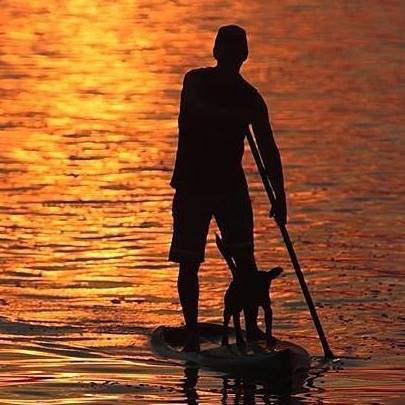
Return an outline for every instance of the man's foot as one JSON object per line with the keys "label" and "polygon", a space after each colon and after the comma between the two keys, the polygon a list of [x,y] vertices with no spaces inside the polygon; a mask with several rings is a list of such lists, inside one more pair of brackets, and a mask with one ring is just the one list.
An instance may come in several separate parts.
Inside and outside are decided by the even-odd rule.
{"label": "man's foot", "polygon": [[246,335],[248,340],[263,340],[267,338],[266,334],[257,326],[256,326],[251,329],[247,330],[247,331]]}
{"label": "man's foot", "polygon": [[182,351],[185,352],[196,352],[196,353],[200,352],[200,346],[198,341],[194,341],[192,342],[186,342]]}
{"label": "man's foot", "polygon": [[199,336],[198,332],[189,332],[187,337],[185,341],[184,347],[182,351],[185,352],[200,352],[200,349]]}
{"label": "man's foot", "polygon": [[274,338],[276,337],[271,336],[267,338],[267,346],[268,348],[272,348],[278,343],[278,339]]}
{"label": "man's foot", "polygon": [[236,343],[239,349],[241,350],[245,350],[247,346],[246,342],[242,339],[236,339]]}

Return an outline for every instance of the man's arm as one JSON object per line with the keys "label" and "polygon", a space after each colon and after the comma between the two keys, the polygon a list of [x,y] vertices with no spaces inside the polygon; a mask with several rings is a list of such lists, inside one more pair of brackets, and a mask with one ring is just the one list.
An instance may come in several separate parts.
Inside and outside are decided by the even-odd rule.
{"label": "man's arm", "polygon": [[287,220],[287,212],[282,165],[279,151],[274,139],[273,132],[269,120],[267,107],[262,97],[258,95],[256,104],[253,109],[252,114],[252,126],[257,142],[260,153],[268,176],[276,197],[276,205],[272,210],[276,220],[280,225],[285,225]]}

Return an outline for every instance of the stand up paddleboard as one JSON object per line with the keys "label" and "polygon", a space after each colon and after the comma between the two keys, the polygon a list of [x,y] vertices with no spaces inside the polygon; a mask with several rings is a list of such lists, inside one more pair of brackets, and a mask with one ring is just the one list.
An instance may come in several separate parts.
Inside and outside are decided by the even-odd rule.
{"label": "stand up paddleboard", "polygon": [[210,369],[236,372],[242,374],[254,372],[264,373],[268,375],[290,375],[300,370],[308,369],[310,365],[310,357],[306,350],[299,346],[286,341],[278,341],[272,348],[266,348],[266,341],[259,341],[247,345],[246,350],[240,350],[235,343],[221,347],[222,325],[208,323],[199,323],[201,351],[199,353],[182,351],[186,334],[183,327],[160,326],[153,331],[151,338],[152,349],[157,354],[166,358],[179,361],[189,366],[203,367]]}

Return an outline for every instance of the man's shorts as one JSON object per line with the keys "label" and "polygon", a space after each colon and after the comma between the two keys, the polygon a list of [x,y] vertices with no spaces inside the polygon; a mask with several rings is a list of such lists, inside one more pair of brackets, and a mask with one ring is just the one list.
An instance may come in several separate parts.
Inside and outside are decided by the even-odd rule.
{"label": "man's shorts", "polygon": [[168,260],[175,262],[193,261],[200,262],[204,261],[206,241],[211,218],[214,217],[220,230],[223,241],[231,253],[239,250],[253,249],[253,215],[251,202],[247,188],[242,188],[236,191],[213,195],[205,195],[177,189],[174,196],[172,209],[173,219],[173,236]]}

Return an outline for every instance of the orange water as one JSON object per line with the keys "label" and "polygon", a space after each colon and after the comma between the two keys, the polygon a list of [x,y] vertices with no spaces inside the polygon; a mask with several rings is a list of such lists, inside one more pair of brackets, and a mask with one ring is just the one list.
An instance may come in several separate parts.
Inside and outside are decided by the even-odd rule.
{"label": "orange water", "polygon": [[[350,404],[399,403],[404,400],[404,309],[403,288],[404,197],[403,88],[404,37],[402,25],[405,7],[399,0],[338,2],[312,1],[232,1],[92,0],[40,1],[2,0],[0,12],[0,252],[1,274],[0,307],[0,400],[6,404],[147,403],[314,403]],[[243,73],[266,98],[284,165],[290,217],[289,229],[333,350],[345,359],[334,367],[319,364],[320,346],[276,227],[267,217],[268,205],[249,153],[244,161],[255,211],[257,258],[260,266],[284,265],[286,274],[273,285],[274,334],[305,346],[314,357],[314,366],[306,379],[279,393],[270,382],[227,379],[221,374],[200,370],[198,379],[180,367],[163,362],[152,354],[147,338],[158,324],[178,324],[182,321],[176,290],[176,267],[166,260],[171,233],[171,190],[168,185],[175,152],[178,99],[183,73],[190,68],[212,64],[211,45],[218,25],[234,21],[248,30],[251,51]],[[230,276],[213,243],[213,224],[201,277],[200,320],[221,322],[222,296]]]}

